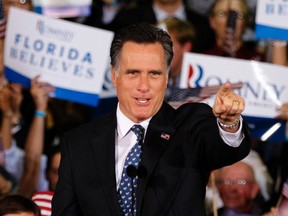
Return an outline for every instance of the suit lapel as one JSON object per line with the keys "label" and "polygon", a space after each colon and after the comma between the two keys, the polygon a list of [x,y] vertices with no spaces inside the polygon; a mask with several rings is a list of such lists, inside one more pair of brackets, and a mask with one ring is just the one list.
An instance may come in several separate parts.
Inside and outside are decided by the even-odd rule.
{"label": "suit lapel", "polygon": [[112,114],[115,116],[109,116],[106,123],[101,124],[101,129],[100,127],[95,130],[96,135],[94,139],[91,140],[92,149],[94,152],[97,168],[99,171],[99,176],[101,179],[105,196],[106,202],[111,212],[111,215],[121,215],[120,212],[116,187],[115,166],[115,138],[116,118],[115,113]]}
{"label": "suit lapel", "polygon": [[140,212],[141,206],[143,201],[145,189],[147,185],[155,167],[161,156],[165,150],[169,145],[175,131],[172,125],[172,120],[174,115],[174,111],[171,107],[166,104],[164,104],[158,113],[152,118],[148,128],[144,143],[143,144],[143,153],[141,161],[141,165],[145,168],[145,173],[143,178],[140,177],[138,181],[137,192],[137,212]]}

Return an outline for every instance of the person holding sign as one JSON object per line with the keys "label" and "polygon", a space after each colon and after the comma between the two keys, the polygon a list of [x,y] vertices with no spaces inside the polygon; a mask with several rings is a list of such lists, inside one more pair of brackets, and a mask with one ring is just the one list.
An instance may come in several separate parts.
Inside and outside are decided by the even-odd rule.
{"label": "person holding sign", "polygon": [[230,90],[231,84],[226,83],[218,90],[213,108],[203,103],[193,103],[185,104],[175,110],[164,101],[170,64],[173,57],[173,48],[170,36],[161,29],[149,24],[142,23],[127,26],[116,33],[111,46],[110,53],[112,69],[112,79],[116,89],[119,103],[116,110],[111,113],[63,135],[61,142],[62,147],[58,181],[52,203],[52,215],[56,216],[123,215],[205,215],[204,204],[206,185],[211,171],[220,167],[231,164],[244,158],[250,151],[249,137],[246,125],[241,116],[245,106],[244,99]]}
{"label": "person holding sign", "polygon": [[45,174],[47,156],[43,155],[44,141],[45,116],[49,98],[48,94],[54,91],[54,88],[44,82],[38,82],[37,77],[31,81],[31,91],[36,107],[35,115],[34,116],[25,141],[24,149],[20,148],[12,133],[13,123],[13,116],[15,101],[21,94],[21,87],[17,84],[11,84],[5,87],[0,90],[0,110],[2,114],[1,127],[1,141],[0,145],[3,147],[4,153],[4,163],[3,167],[15,178],[17,185],[17,193],[30,198],[35,191],[40,190],[46,190],[48,186]]}
{"label": "person holding sign", "polygon": [[235,1],[229,0],[215,0],[211,7],[209,19],[211,28],[214,30],[216,38],[214,47],[212,49],[202,52],[206,54],[226,57],[230,57],[249,60],[265,61],[265,54],[258,51],[255,44],[243,41],[243,37],[247,24],[250,10],[249,6],[245,0],[239,0]]}

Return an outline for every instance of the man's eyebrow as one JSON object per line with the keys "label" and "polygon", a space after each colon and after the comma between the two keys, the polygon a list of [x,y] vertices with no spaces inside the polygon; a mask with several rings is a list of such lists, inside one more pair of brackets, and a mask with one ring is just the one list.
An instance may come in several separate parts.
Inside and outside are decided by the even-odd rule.
{"label": "man's eyebrow", "polygon": [[164,73],[163,72],[162,70],[149,70],[148,72],[160,73]]}
{"label": "man's eyebrow", "polygon": [[140,72],[140,70],[138,69],[128,69],[124,72],[128,73],[133,72]]}

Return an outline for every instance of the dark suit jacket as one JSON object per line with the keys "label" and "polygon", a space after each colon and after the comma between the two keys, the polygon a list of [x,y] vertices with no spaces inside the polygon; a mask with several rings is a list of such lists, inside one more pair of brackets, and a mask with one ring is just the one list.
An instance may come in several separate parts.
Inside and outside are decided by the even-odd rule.
{"label": "dark suit jacket", "polygon": [[[146,175],[139,179],[137,190],[137,209],[138,215],[147,216],[173,215],[177,216],[186,215],[204,215],[204,201],[206,184],[211,170],[236,162],[246,156],[250,150],[250,146],[246,139],[248,135],[245,130],[246,137],[238,148],[231,147],[224,143],[220,136],[215,117],[208,105],[197,103],[184,105],[175,110],[165,102],[156,115],[152,118],[148,127],[144,143],[141,164],[146,170]],[[107,116],[86,125],[63,136],[62,143],[62,159],[59,171],[60,176],[53,200],[53,216],[73,216],[78,215],[93,216],[97,215],[106,216],[121,216],[120,212],[116,188],[115,171],[115,145],[116,115],[115,111]],[[169,139],[162,138],[162,133],[170,135]]]}

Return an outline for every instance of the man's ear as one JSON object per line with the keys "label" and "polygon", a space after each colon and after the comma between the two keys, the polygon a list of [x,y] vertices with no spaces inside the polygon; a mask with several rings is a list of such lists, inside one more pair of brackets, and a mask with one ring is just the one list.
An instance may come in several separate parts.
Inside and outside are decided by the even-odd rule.
{"label": "man's ear", "polygon": [[118,76],[116,74],[115,67],[112,67],[111,71],[112,75],[111,78],[112,76],[112,81],[115,88],[116,88],[116,78],[117,80],[116,76]]}
{"label": "man's ear", "polygon": [[250,188],[251,190],[251,194],[250,192],[251,196],[251,200],[252,198],[254,200],[256,197],[260,189],[258,184],[256,182],[252,184]]}

